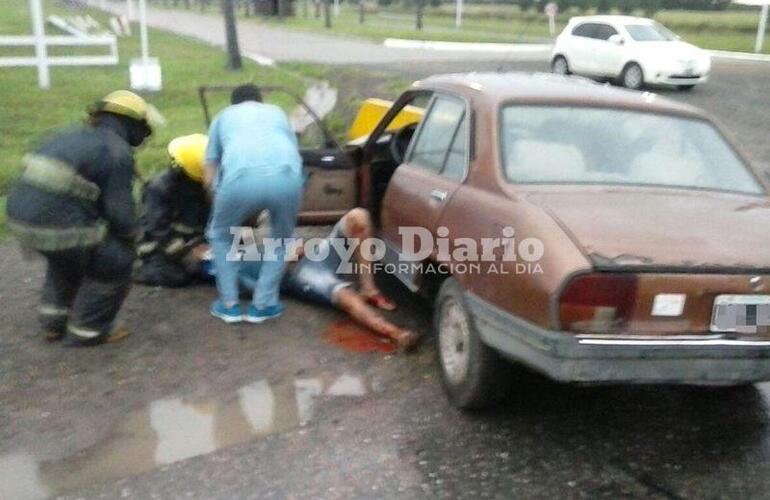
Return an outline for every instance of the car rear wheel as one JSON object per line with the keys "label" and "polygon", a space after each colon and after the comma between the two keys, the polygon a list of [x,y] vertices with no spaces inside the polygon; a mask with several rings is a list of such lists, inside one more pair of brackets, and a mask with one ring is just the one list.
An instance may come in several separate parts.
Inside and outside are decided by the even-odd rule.
{"label": "car rear wheel", "polygon": [[568,63],[564,56],[559,55],[554,58],[551,65],[553,73],[565,75],[569,75],[570,71]]}
{"label": "car rear wheel", "polygon": [[623,86],[630,89],[637,90],[641,89],[644,84],[644,75],[641,67],[636,63],[629,63],[624,69],[621,75],[620,81]]}
{"label": "car rear wheel", "polygon": [[483,343],[467,306],[462,289],[457,281],[450,277],[443,282],[435,301],[434,326],[436,330],[437,354],[444,388],[453,405],[462,409],[478,409],[489,405],[507,380],[503,373],[505,365],[496,352]]}

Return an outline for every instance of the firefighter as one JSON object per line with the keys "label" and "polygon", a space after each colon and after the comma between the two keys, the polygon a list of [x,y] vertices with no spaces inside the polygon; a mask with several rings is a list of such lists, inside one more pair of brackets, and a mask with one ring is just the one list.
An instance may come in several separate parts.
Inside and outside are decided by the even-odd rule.
{"label": "firefighter", "polygon": [[207,248],[204,233],[209,214],[209,205],[207,193],[203,185],[204,158],[208,140],[204,134],[194,134],[173,139],[167,146],[172,165],[147,184],[142,194],[143,212],[140,220],[141,238],[137,249],[138,257],[134,274],[134,281],[153,286],[182,287],[193,283],[200,275],[200,253]]}
{"label": "firefighter", "polygon": [[125,336],[125,329],[113,329],[115,318],[129,291],[137,230],[132,187],[134,172],[133,148],[140,146],[152,133],[152,127],[163,121],[155,108],[133,93],[123,90],[110,93],[88,109],[89,118],[86,124],[53,134],[35,152],[24,157],[24,171],[7,199],[8,228],[24,246],[46,257],[47,266],[39,310],[41,322],[49,340],[65,339],[66,344],[77,346],[95,345]]}

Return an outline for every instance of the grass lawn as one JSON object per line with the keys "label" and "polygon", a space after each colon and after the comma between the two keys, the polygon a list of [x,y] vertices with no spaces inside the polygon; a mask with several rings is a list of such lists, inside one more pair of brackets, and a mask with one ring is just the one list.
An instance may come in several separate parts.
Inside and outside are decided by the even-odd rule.
{"label": "grass lawn", "polygon": [[[119,39],[120,61],[119,66],[51,68],[52,89],[45,91],[37,89],[36,69],[32,68],[3,68],[0,72],[0,101],[3,105],[0,115],[0,140],[3,156],[3,165],[0,169],[0,196],[6,195],[9,185],[19,174],[20,160],[50,130],[83,120],[85,107],[110,91],[128,86],[128,66],[132,58],[140,56],[138,29],[134,29],[135,37]],[[164,89],[161,93],[145,96],[162,111],[168,122],[137,154],[138,171],[145,176],[167,165],[166,143],[177,135],[206,131],[203,116],[197,95],[197,87],[202,84],[235,84],[254,80],[259,83],[285,86],[302,95],[307,82],[300,74],[305,71],[311,72],[312,68],[305,66],[295,66],[292,72],[261,67],[244,59],[244,69],[238,73],[225,70],[225,55],[223,51],[196,41],[159,31],[150,30],[150,50],[152,55],[160,58],[163,69]],[[27,2],[18,0],[0,0],[0,34],[27,34],[31,31]],[[82,11],[68,11],[52,0],[46,0],[46,14],[82,14]],[[106,26],[104,14],[91,10],[90,14]],[[13,54],[0,48],[0,56]]]}
{"label": "grass lawn", "polygon": [[284,26],[297,29],[365,38],[380,42],[386,38],[399,38],[472,42],[510,42],[548,41],[548,23],[530,22],[519,19],[491,19],[471,18],[465,19],[462,29],[457,29],[454,24],[454,19],[446,16],[425,14],[423,31],[415,29],[415,15],[404,12],[367,13],[364,24],[359,23],[358,12],[353,8],[342,8],[339,17],[332,17],[333,29],[324,28],[323,19],[314,19],[312,12],[307,18],[303,17],[301,7],[297,17],[279,19],[269,18],[249,19],[248,22],[263,22],[275,26]]}
{"label": "grass lawn", "polygon": [[[518,16],[510,14],[493,17],[468,15],[464,20],[462,28],[456,28],[453,17],[446,12],[426,10],[423,30],[415,29],[415,14],[406,12],[391,12],[367,13],[364,25],[360,24],[357,11],[354,7],[342,8],[340,16],[332,18],[333,27],[330,31],[323,26],[323,19],[315,19],[313,10],[304,18],[301,5],[295,18],[273,19],[260,18],[260,22],[319,32],[329,32],[381,41],[388,37],[433,40],[488,42],[506,42],[510,43],[547,41],[550,37],[546,17],[528,13]],[[758,14],[754,12],[694,12],[664,11],[655,16],[685,39],[704,48],[753,52]],[[562,15],[557,22],[557,33],[562,30],[570,15]],[[765,53],[770,53],[770,42],[765,47]]]}
{"label": "grass lawn", "polygon": [[[245,18],[241,12],[241,19],[247,22],[259,22],[295,29],[370,39],[378,42],[390,37],[429,40],[440,40],[470,42],[531,42],[546,41],[550,39],[546,17],[533,11],[521,12],[514,6],[502,5],[467,5],[462,29],[456,28],[454,22],[454,6],[447,4],[437,8],[426,8],[423,21],[424,25],[422,30],[415,29],[415,12],[399,8],[371,9],[366,13],[364,25],[359,23],[358,6],[343,4],[339,17],[332,17],[332,29],[325,28],[323,17],[315,18],[315,9],[310,0],[298,0],[296,6],[296,16],[287,18]],[[759,15],[758,9],[741,11],[660,11],[655,17],[686,40],[708,49],[730,50],[752,52]],[[557,32],[561,30],[571,16],[580,14],[572,11],[560,14],[557,23]],[[770,41],[765,48],[765,52],[770,54]],[[212,6],[211,13],[219,13]],[[307,11],[303,2],[308,1]]]}

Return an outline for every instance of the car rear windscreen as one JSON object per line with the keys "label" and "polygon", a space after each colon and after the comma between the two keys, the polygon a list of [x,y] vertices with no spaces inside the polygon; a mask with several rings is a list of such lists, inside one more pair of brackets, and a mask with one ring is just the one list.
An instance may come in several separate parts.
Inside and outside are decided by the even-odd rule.
{"label": "car rear windscreen", "polygon": [[761,194],[764,190],[737,154],[713,125],[706,121],[666,115],[606,108],[512,105],[502,109],[501,140],[503,167],[508,180],[515,183],[608,184],[664,186]]}

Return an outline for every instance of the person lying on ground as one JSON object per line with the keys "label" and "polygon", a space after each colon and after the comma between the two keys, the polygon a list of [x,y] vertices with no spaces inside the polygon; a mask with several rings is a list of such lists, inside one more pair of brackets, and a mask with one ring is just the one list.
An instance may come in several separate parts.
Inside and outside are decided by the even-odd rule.
{"label": "person lying on ground", "polygon": [[[364,240],[371,237],[372,231],[371,219],[368,210],[361,208],[354,208],[338,221],[328,236],[320,242],[319,247],[324,245],[327,249],[318,248],[316,254],[327,256],[321,260],[312,260],[306,256],[299,256],[299,260],[289,268],[282,283],[281,291],[297,298],[344,311],[356,322],[370,329],[377,334],[392,339],[403,350],[408,350],[416,344],[419,338],[415,332],[396,326],[381,315],[375,308],[391,311],[397,306],[381,293],[374,280],[370,263],[361,256],[359,244],[353,254],[355,262],[353,268],[358,279],[360,288],[357,292],[352,283],[338,273],[343,259],[331,245],[331,241],[336,238]],[[245,261],[242,266],[238,276],[242,286],[248,290],[253,290],[261,273],[262,261]],[[246,321],[255,322],[247,316]]]}
{"label": "person lying on ground", "polygon": [[142,198],[143,212],[140,219],[141,232],[133,278],[135,282],[152,286],[179,287],[193,284],[199,277],[199,261],[192,250],[201,245],[206,245],[204,233],[210,210],[208,196],[203,184],[203,165],[208,139],[203,133],[174,138],[169,144],[170,166],[151,180],[143,189]]}

